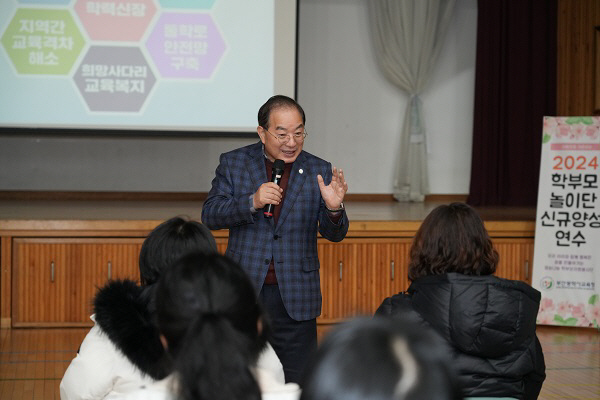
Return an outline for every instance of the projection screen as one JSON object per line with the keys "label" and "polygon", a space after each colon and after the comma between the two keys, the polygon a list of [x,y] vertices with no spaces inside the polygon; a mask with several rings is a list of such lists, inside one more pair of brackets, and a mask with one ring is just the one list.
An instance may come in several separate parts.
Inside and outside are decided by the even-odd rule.
{"label": "projection screen", "polygon": [[0,6],[0,132],[6,134],[27,132],[60,134],[171,135],[245,136],[255,134],[257,109],[273,94],[296,95],[297,0],[2,0]]}

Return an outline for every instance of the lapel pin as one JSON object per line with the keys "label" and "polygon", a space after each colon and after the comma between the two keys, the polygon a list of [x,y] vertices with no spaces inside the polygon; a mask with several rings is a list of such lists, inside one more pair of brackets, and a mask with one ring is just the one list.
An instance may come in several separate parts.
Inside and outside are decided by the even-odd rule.
{"label": "lapel pin", "polygon": [[302,174],[303,174],[303,169],[299,169],[299,173]]}

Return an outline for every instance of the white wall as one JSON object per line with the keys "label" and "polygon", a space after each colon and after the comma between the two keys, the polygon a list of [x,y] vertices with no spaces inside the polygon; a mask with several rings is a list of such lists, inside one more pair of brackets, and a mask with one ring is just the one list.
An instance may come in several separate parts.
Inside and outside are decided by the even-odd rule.
{"label": "white wall", "polygon": [[[366,2],[362,0],[300,0],[299,54],[298,67],[298,99],[306,111],[309,136],[305,144],[305,149],[345,169],[351,193],[389,194],[393,192],[394,158],[406,105],[406,96],[388,83],[381,73],[371,50]],[[0,190],[113,191],[163,191],[208,192],[220,152],[254,142],[250,139],[150,138],[89,138],[30,136],[12,137],[0,135]],[[464,194],[468,192],[470,171],[476,30],[476,0],[458,0],[454,15],[438,65],[428,88],[422,96],[427,127],[429,152],[428,160],[431,194]]]}

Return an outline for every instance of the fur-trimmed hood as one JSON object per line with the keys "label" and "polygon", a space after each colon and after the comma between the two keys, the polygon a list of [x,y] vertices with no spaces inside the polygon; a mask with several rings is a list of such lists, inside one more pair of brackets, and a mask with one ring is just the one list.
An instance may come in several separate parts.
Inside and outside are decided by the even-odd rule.
{"label": "fur-trimmed hood", "polygon": [[140,287],[135,282],[127,280],[111,282],[99,290],[94,300],[94,309],[96,322],[114,344],[126,357],[132,363],[143,373],[157,380],[162,379],[171,372],[171,365],[170,360],[161,343],[158,330],[152,319],[151,304],[151,287]]}

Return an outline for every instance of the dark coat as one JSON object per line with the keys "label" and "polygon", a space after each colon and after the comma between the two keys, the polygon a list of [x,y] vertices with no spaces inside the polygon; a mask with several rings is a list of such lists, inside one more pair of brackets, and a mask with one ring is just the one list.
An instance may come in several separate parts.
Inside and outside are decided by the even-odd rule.
{"label": "dark coat", "polygon": [[261,289],[272,258],[283,303],[290,317],[298,321],[313,319],[320,315],[322,302],[320,287],[320,266],[317,250],[317,232],[330,241],[339,242],[346,236],[349,225],[345,210],[337,223],[332,222],[326,211],[317,180],[318,173],[322,176],[326,185],[330,183],[332,176],[332,164],[304,151],[299,154],[293,164],[286,190],[285,197],[276,227],[272,219],[265,219],[262,212],[252,213],[250,196],[264,183],[268,181],[262,142],[257,143],[222,154],[211,189],[202,209],[202,222],[210,229],[230,229],[226,255],[242,265],[253,283],[258,294]]}
{"label": "dark coat", "polygon": [[375,314],[392,316],[405,313],[415,313],[438,332],[453,348],[454,365],[466,397],[512,397],[520,399],[537,399],[545,377],[545,365],[542,350],[536,334],[536,319],[541,293],[522,282],[503,279],[493,276],[468,276],[457,273],[443,274],[416,279],[410,286],[407,293],[401,293],[384,300]]}
{"label": "dark coat", "polygon": [[134,281],[123,280],[111,282],[99,290],[94,301],[95,321],[114,344],[127,358],[133,364],[142,372],[156,380],[164,379],[171,371],[171,364],[159,338],[159,332],[153,320],[151,309],[151,287],[139,287]]}

